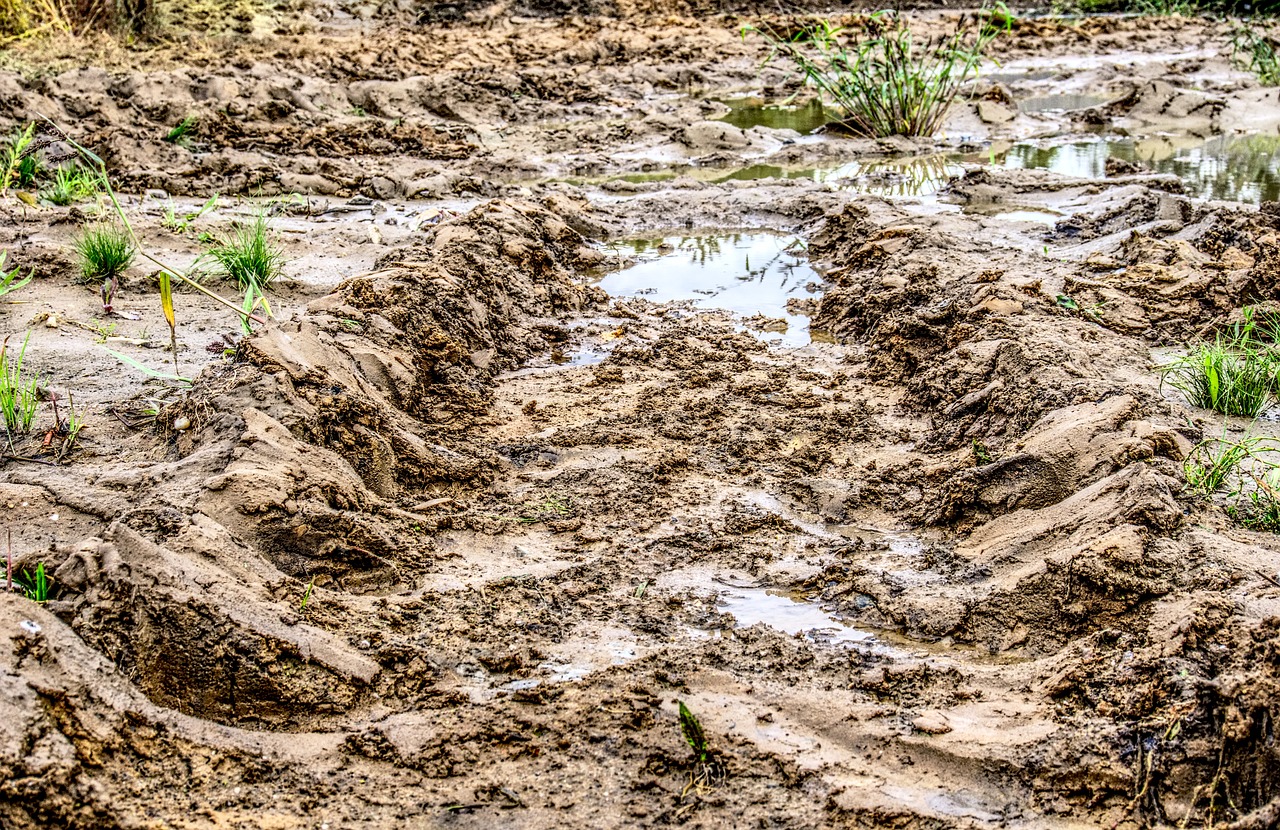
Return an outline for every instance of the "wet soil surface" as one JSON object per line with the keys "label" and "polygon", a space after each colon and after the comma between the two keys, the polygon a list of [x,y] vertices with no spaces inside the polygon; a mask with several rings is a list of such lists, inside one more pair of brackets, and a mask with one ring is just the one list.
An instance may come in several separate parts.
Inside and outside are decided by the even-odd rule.
{"label": "wet soil surface", "polygon": [[[1279,300],[1280,223],[1271,150],[1280,111],[1275,94],[1229,66],[1228,24],[1182,19],[1021,20],[937,139],[873,141],[814,129],[827,119],[782,66],[759,67],[765,50],[738,31],[759,14],[688,17],[689,8],[517,9],[460,4],[437,16],[364,6],[300,9],[254,18],[226,39],[127,51],[112,43],[47,41],[12,49],[0,78],[0,127],[46,115],[107,159],[138,232],[157,258],[185,266],[200,257],[203,237],[265,210],[286,254],[285,276],[269,289],[274,320],[244,337],[234,316],[196,291],[179,291],[176,354],[155,291],[155,267],[134,265],[107,316],[95,288],[78,284],[69,243],[98,208],[6,197],[0,249],[36,279],[0,301],[0,335],[28,340],[27,367],[88,417],[76,448],[57,458],[52,404],[0,463],[0,502],[16,570],[45,566],[55,581],[47,604],[0,594],[0,824],[10,827],[1270,827],[1280,799],[1280,544],[1186,493],[1181,460],[1222,422],[1159,387],[1153,354],[1230,321],[1242,305]],[[199,126],[185,147],[164,141],[169,127],[193,113]],[[680,704],[698,718],[707,743],[685,741]],[[216,191],[218,206],[181,227],[168,216],[193,214]],[[939,31],[954,19],[936,10],[912,18]],[[194,379],[189,386],[150,377],[134,364]]]}

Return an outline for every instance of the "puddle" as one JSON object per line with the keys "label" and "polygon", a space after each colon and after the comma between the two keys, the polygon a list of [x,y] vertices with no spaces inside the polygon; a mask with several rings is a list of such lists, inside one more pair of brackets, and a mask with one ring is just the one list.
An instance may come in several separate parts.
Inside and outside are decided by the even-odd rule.
{"label": "puddle", "polygon": [[[1051,140],[998,144],[980,153],[942,153],[904,158],[865,159],[826,167],[788,167],[760,163],[732,169],[711,167],[678,166],[647,172],[614,176],[592,181],[574,180],[579,185],[613,180],[640,183],[670,181],[684,175],[711,184],[772,179],[806,179],[837,189],[883,197],[927,198],[936,195],[953,178],[964,173],[963,164],[986,164],[1018,169],[1041,169],[1076,177],[1103,179],[1108,158],[1141,163],[1153,172],[1174,174],[1183,181],[1187,194],[1196,198],[1254,203],[1280,199],[1280,135],[1256,134],[1207,139],[1195,136],[1161,135],[1146,137],[1118,137],[1056,142]],[[1094,105],[1107,99],[1088,95],[1052,95],[1023,100],[1019,106],[1047,109]],[[1046,216],[1020,216],[1029,221],[1050,221]]]}
{"label": "puddle", "polygon": [[655,302],[692,301],[698,308],[727,310],[744,319],[761,315],[774,322],[758,333],[766,341],[790,347],[809,344],[808,318],[787,309],[787,300],[816,298],[823,280],[809,265],[802,252],[789,247],[794,238],[759,232],[711,236],[671,237],[625,241],[613,244],[613,251],[638,258],[638,264],[608,274],[596,284],[614,297],[641,297]]}
{"label": "puddle", "polygon": [[759,623],[792,636],[802,634],[813,641],[831,644],[868,644],[876,640],[872,633],[848,625],[803,595],[770,589],[734,587],[722,592],[718,603],[720,610],[733,615],[739,627],[745,628]]}
{"label": "puddle", "polygon": [[1027,98],[1017,102],[1018,109],[1025,113],[1058,112],[1065,112],[1096,107],[1107,103],[1113,99],[1105,96],[1082,94],[1050,94]]}
{"label": "puddle", "polygon": [[1280,198],[1280,135],[1256,134],[1245,136],[1223,136],[1207,140],[1190,136],[1159,136],[1148,138],[1105,139],[1049,145],[1016,144],[995,156],[996,163],[1007,167],[1044,169],[1065,175],[1095,178],[1104,178],[1107,158],[1141,163],[1154,172],[1175,174],[1183,181],[1187,194],[1199,198],[1258,203]]}
{"label": "puddle", "polygon": [[799,106],[766,104],[763,99],[756,98],[722,99],[720,102],[730,107],[730,113],[719,120],[744,130],[756,127],[793,130],[803,135],[810,134],[833,119],[825,110],[821,101],[816,99]]}

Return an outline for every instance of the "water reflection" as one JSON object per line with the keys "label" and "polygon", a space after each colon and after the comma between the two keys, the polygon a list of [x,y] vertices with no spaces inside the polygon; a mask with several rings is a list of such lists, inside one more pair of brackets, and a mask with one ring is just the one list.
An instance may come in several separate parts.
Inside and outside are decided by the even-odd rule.
{"label": "water reflection", "polygon": [[1208,140],[1187,136],[1159,136],[1154,138],[1101,140],[1045,146],[1018,143],[995,155],[996,162],[1010,168],[1044,169],[1065,175],[1098,178],[1104,177],[1107,158],[1141,163],[1155,172],[1174,174],[1182,180],[1188,194],[1200,198],[1258,203],[1265,200],[1278,200],[1280,194],[1280,135],[1257,134],[1246,136],[1223,136]]}
{"label": "water reflection", "polygon": [[692,300],[702,308],[727,310],[744,318],[759,315],[783,322],[761,335],[764,339],[791,346],[808,344],[807,317],[787,309],[787,300],[814,297],[822,281],[792,239],[768,233],[735,233],[730,234],[631,240],[615,244],[618,253],[629,253],[641,261],[634,266],[610,273],[597,284],[610,295],[641,297],[657,302]]}
{"label": "water reflection", "polygon": [[767,104],[760,98],[725,99],[721,102],[730,107],[731,112],[720,120],[744,130],[759,126],[774,129],[789,129],[807,135],[834,119],[829,116],[820,100],[815,99],[798,106]]}

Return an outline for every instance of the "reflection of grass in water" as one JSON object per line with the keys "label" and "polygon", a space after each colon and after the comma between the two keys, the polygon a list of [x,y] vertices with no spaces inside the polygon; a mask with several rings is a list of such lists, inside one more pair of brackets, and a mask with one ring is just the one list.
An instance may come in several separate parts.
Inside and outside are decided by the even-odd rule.
{"label": "reflection of grass in water", "polygon": [[832,120],[825,111],[822,102],[816,99],[799,106],[763,105],[752,99],[726,100],[722,102],[731,108],[731,112],[720,120],[744,130],[759,126],[775,129],[789,129],[804,134],[808,134]]}
{"label": "reflection of grass in water", "polygon": [[920,196],[935,193],[962,171],[945,155],[938,154],[904,159],[875,160],[858,163],[856,169],[846,177],[856,180],[855,189],[861,190],[884,196]]}
{"label": "reflection of grass in water", "polygon": [[1280,135],[1260,134],[1236,138],[1221,137],[1207,141],[1189,136],[1174,136],[1135,140],[1082,142],[1044,147],[1027,144],[1014,145],[995,160],[1009,167],[1051,170],[1066,175],[1096,178],[1104,177],[1106,160],[1111,157],[1145,164],[1155,172],[1175,174],[1186,183],[1191,194],[1201,198],[1248,201],[1274,200],[1280,196]]}

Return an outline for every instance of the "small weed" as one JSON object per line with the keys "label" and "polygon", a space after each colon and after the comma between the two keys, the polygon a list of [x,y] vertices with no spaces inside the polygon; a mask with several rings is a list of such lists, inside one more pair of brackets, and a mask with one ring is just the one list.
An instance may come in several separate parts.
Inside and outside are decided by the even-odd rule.
{"label": "small weed", "polygon": [[1232,62],[1239,68],[1252,72],[1263,86],[1280,86],[1280,59],[1277,55],[1277,41],[1272,37],[1248,22],[1243,22],[1235,28],[1231,38],[1232,54]]}
{"label": "small weed", "polygon": [[983,466],[991,463],[993,459],[987,447],[981,442],[976,439],[972,439],[972,451],[976,465]]}
{"label": "small weed", "polygon": [[10,137],[0,156],[0,194],[15,186],[30,186],[34,181],[34,175],[31,176],[30,183],[24,183],[23,179],[24,173],[30,173],[33,169],[38,173],[39,161],[28,164],[26,160],[34,157],[32,151],[35,132],[33,122]]}
{"label": "small weed", "polygon": [[44,169],[39,156],[31,154],[18,159],[14,169],[14,184],[19,187],[30,189],[34,187],[38,178]]}
{"label": "small weed", "polygon": [[30,336],[29,332],[15,358],[9,347],[7,337],[0,345],[0,416],[3,420],[10,446],[15,435],[28,433],[32,428],[39,402],[38,389],[38,378],[24,376],[23,365]]}
{"label": "small weed", "polygon": [[1230,441],[1224,432],[1223,438],[1207,439],[1196,446],[1184,461],[1184,471],[1189,489],[1204,496],[1209,497],[1222,490],[1237,476],[1244,461],[1255,456],[1262,439],[1258,437],[1247,436],[1238,441]]}
{"label": "small weed", "polygon": [[168,131],[164,139],[167,142],[187,149],[191,148],[191,141],[197,125],[197,118],[192,115],[188,115]]}
{"label": "small weed", "polygon": [[1275,533],[1280,532],[1280,470],[1273,469],[1264,477],[1259,480],[1256,488],[1248,492],[1234,504],[1227,507],[1228,515],[1241,525],[1256,530],[1263,530]]}
{"label": "small weed", "polygon": [[7,252],[0,251],[0,297],[21,288],[31,281],[35,270],[30,271],[24,278],[19,276],[20,269],[16,267],[9,271],[4,271],[4,264],[7,257]]}
{"label": "small weed", "polygon": [[704,763],[708,760],[709,754],[708,742],[699,720],[688,708],[683,701],[679,701],[679,718],[682,734],[693,752],[695,761],[699,763]]}
{"label": "small weed", "polygon": [[99,324],[94,328],[95,340],[95,344],[103,344],[110,338],[116,336],[119,323],[114,322],[109,324]]}
{"label": "small weed", "polygon": [[67,206],[92,196],[98,192],[98,177],[74,165],[68,165],[57,169],[52,183],[41,192],[41,196],[54,205]]}
{"label": "small weed", "polygon": [[1245,308],[1243,321],[1218,334],[1215,340],[1193,347],[1188,354],[1158,367],[1162,384],[1167,383],[1182,393],[1191,405],[1229,415],[1253,418],[1260,413],[1272,397],[1280,363],[1273,323],[1262,327],[1250,308]]}
{"label": "small weed", "polygon": [[315,578],[313,576],[306,586],[300,602],[299,609],[300,614],[305,615],[313,592],[315,582]]}
{"label": "small weed", "polygon": [[[683,701],[678,701],[678,709],[681,732],[693,755],[693,768],[690,772],[689,780],[680,795],[681,802],[691,795],[704,796],[712,792],[715,786],[723,782],[727,775],[727,769],[719,753],[711,747],[699,720],[686,705]],[[694,808],[698,801],[688,801],[677,812],[677,816],[682,816]]]}
{"label": "small weed", "polygon": [[174,233],[179,234],[185,233],[196,220],[218,207],[218,194],[214,193],[197,211],[189,212],[179,216],[174,205],[171,200],[165,207],[161,222],[162,227]]}
{"label": "small weed", "polygon": [[23,575],[12,577],[12,584],[18,587],[26,598],[38,603],[45,603],[51,598],[53,579],[46,574],[44,562],[40,560],[37,564],[34,573],[24,570]]}
{"label": "small weed", "polygon": [[74,447],[81,431],[86,423],[84,411],[76,412],[73,396],[68,392],[68,413],[65,423],[60,425],[60,430],[64,437],[62,455]]}
{"label": "small weed", "polygon": [[989,46],[1000,33],[1010,28],[1012,18],[1006,7],[1000,3],[994,11],[985,10],[976,18],[962,18],[951,33],[919,44],[904,20],[894,11],[873,13],[861,38],[846,46],[846,31],[825,20],[795,33],[750,26],[743,29],[744,36],[750,31],[760,32],[772,48],[771,58],[781,55],[796,63],[807,82],[844,113],[843,127],[856,134],[870,137],[935,135],[960,88],[976,73]]}
{"label": "small weed", "polygon": [[367,117],[367,112],[362,107],[356,106],[347,110],[346,114],[349,115],[361,118]]}
{"label": "small weed", "polygon": [[208,253],[244,293],[242,324],[246,334],[249,333],[248,316],[261,307],[270,315],[270,310],[264,291],[281,274],[283,263],[283,252],[271,237],[265,213],[260,213],[251,224],[238,224],[229,235],[219,238]]}
{"label": "small weed", "polygon": [[1229,516],[1240,525],[1253,529],[1280,532],[1280,461],[1276,461],[1280,446],[1257,436],[1246,435],[1235,441],[1227,437],[1224,426],[1224,436],[1205,440],[1196,446],[1183,463],[1188,489],[1207,498],[1222,496],[1226,501],[1225,509]]}
{"label": "small weed", "polygon": [[1148,16],[1166,16],[1179,15],[1185,17],[1195,16],[1199,11],[1199,4],[1194,0],[1134,0],[1130,6],[1131,11]]}
{"label": "small weed", "polygon": [[[133,262],[135,251],[130,235],[125,231],[111,224],[101,224],[84,229],[74,242],[73,247],[80,265],[81,281],[86,283],[107,282],[115,284]],[[109,306],[111,297],[104,295],[104,305]]]}

